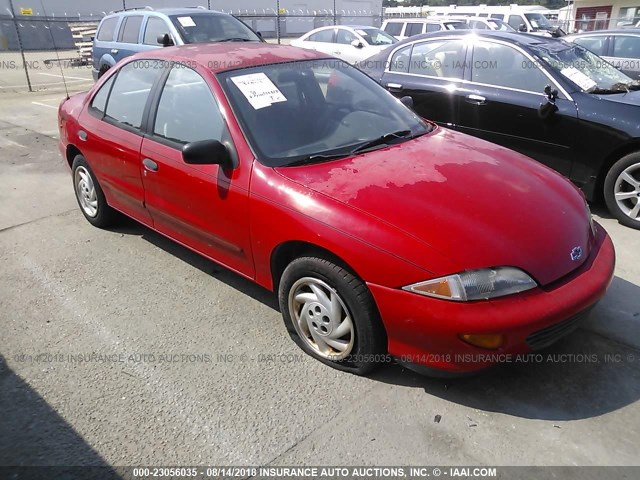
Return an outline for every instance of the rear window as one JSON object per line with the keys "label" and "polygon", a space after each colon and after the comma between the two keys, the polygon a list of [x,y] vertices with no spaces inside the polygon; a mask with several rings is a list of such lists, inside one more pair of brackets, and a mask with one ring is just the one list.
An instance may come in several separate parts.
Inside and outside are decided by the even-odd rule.
{"label": "rear window", "polygon": [[119,41],[126,43],[138,43],[139,34],[142,23],[143,17],[141,16],[129,16],[124,19],[123,27],[122,25],[119,37]]}
{"label": "rear window", "polygon": [[102,41],[113,41],[116,27],[118,21],[118,17],[113,17],[107,19],[103,21],[97,34],[96,39]]}
{"label": "rear window", "polygon": [[386,24],[384,31],[393,36],[399,36],[401,33],[403,24],[401,23],[395,22],[391,22]]}

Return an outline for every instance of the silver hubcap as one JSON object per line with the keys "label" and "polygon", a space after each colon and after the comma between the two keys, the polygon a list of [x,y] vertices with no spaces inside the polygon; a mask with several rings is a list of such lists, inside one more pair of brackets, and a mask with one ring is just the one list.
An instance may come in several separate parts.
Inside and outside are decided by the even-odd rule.
{"label": "silver hubcap", "polygon": [[85,167],[80,166],[75,170],[74,183],[77,197],[81,207],[88,217],[95,217],[98,212],[98,203],[94,184],[90,174]]}
{"label": "silver hubcap", "polygon": [[298,334],[315,352],[324,357],[335,361],[343,359],[352,351],[355,335],[352,319],[344,303],[336,291],[321,280],[310,277],[304,277],[295,282],[289,292],[288,302],[294,325]]}
{"label": "silver hubcap", "polygon": [[614,195],[618,206],[626,215],[635,220],[638,220],[640,216],[640,162],[626,168],[617,178],[614,189]]}

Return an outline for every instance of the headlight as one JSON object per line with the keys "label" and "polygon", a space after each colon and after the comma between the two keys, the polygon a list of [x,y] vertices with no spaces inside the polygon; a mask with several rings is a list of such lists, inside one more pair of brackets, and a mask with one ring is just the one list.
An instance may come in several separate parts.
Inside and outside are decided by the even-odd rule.
{"label": "headlight", "polygon": [[528,290],[537,287],[536,282],[527,274],[521,270],[511,267],[497,267],[495,268],[468,271],[406,286],[402,289],[419,294],[439,298],[458,301],[480,300],[504,296]]}

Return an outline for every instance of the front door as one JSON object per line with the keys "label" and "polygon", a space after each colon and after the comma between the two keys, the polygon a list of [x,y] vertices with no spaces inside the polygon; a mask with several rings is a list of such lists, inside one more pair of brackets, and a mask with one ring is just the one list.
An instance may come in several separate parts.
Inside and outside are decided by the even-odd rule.
{"label": "front door", "polygon": [[190,165],[183,161],[181,150],[186,143],[204,140],[219,140],[235,152],[227,127],[211,89],[199,73],[178,63],[172,69],[160,94],[157,106],[152,106],[148,128],[149,132],[143,141],[141,153],[143,182],[145,190],[145,204],[153,219],[155,228],[160,232],[181,243],[247,276],[253,276],[253,264],[250,240],[249,221],[249,180],[251,165],[241,165],[233,171],[214,164],[202,165]]}

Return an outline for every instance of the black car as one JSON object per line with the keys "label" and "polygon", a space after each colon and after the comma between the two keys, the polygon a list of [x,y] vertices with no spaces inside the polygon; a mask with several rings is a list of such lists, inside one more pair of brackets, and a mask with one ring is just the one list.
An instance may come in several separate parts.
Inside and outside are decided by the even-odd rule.
{"label": "black car", "polygon": [[453,31],[421,35],[407,39],[361,63],[360,67],[398,97],[411,96],[416,113],[442,125],[474,135],[523,153],[547,165],[568,177],[583,190],[588,200],[595,200],[602,194],[610,211],[623,224],[640,230],[640,82],[634,81],[585,48],[556,38],[492,31]]}

